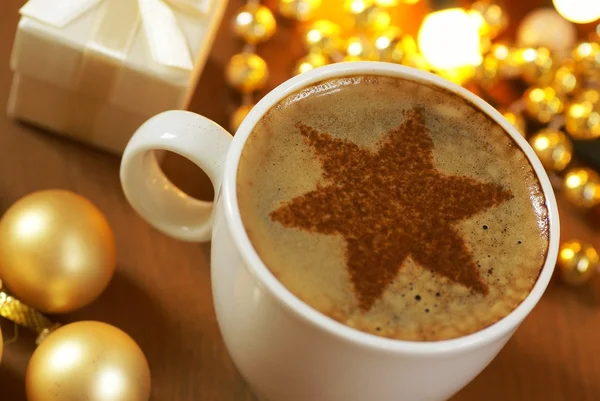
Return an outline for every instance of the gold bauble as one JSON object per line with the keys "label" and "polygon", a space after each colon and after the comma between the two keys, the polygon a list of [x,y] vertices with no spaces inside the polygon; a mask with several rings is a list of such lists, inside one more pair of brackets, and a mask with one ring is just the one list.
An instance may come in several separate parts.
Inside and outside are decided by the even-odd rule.
{"label": "gold bauble", "polygon": [[492,64],[496,64],[495,70],[496,68],[498,74],[505,78],[513,78],[517,76],[521,73],[521,67],[524,62],[521,57],[520,51],[504,43],[496,43],[490,46],[489,51],[484,59],[488,59],[488,68],[489,70]]}
{"label": "gold bauble", "polygon": [[525,92],[524,97],[527,112],[532,117],[543,123],[547,123],[555,116],[561,113],[564,107],[562,100],[557,95],[555,90],[550,87],[532,87]]}
{"label": "gold bauble", "polygon": [[575,72],[575,67],[573,61],[567,61],[562,65],[555,71],[551,86],[553,87],[559,96],[563,96],[568,95],[572,93],[577,89],[579,81]]}
{"label": "gold bauble", "polygon": [[378,60],[388,62],[401,63],[406,53],[404,36],[399,28],[395,27],[390,27],[385,30],[377,34],[374,39],[374,45]]}
{"label": "gold bauble", "polygon": [[390,23],[391,19],[389,12],[383,7],[377,5],[374,0],[346,0],[343,7],[352,15],[355,27],[358,29],[372,31],[379,31],[388,27]]}
{"label": "gold bauble", "polygon": [[516,128],[519,133],[524,137],[526,136],[526,121],[520,113],[509,111],[501,113],[504,117],[512,126]]}
{"label": "gold bauble", "polygon": [[276,30],[276,22],[274,16],[268,8],[259,4],[249,3],[238,10],[234,18],[233,26],[236,34],[248,43],[255,44],[265,41],[272,37]]}
{"label": "gold bauble", "polygon": [[279,11],[284,17],[301,21],[305,21],[309,20],[313,18],[317,10],[321,4],[321,0],[279,0]]}
{"label": "gold bauble", "polygon": [[244,93],[248,93],[265,88],[268,78],[268,68],[266,62],[260,57],[253,53],[239,53],[232,57],[226,67],[226,77],[229,85]]}
{"label": "gold bauble", "polygon": [[600,94],[597,89],[588,89],[581,92],[568,107],[565,114],[565,125],[568,133],[576,139],[585,140],[595,139],[600,137]]}
{"label": "gold bauble", "polygon": [[558,130],[550,129],[545,129],[536,133],[529,141],[533,149],[545,168],[549,170],[558,171],[564,170],[571,160],[573,150],[571,142],[569,138],[565,134]]}
{"label": "gold bauble", "polygon": [[247,116],[254,106],[253,104],[245,104],[238,107],[230,117],[230,129],[232,133],[235,133],[245,118]]}
{"label": "gold bauble", "polygon": [[582,42],[572,52],[572,57],[576,63],[576,72],[586,81],[590,81],[597,84],[600,79],[600,43],[590,42]]}
{"label": "gold bauble", "polygon": [[483,59],[480,65],[476,67],[475,76],[480,85],[485,88],[491,88],[498,81],[500,68],[500,62],[494,57],[488,54]]}
{"label": "gold bauble", "polygon": [[311,70],[320,67],[324,66],[330,63],[329,59],[323,55],[318,53],[311,53],[298,60],[295,66],[293,71],[293,75],[297,75]]}
{"label": "gold bauble", "polygon": [[521,68],[523,79],[528,83],[543,86],[549,85],[552,81],[554,77],[555,64],[549,50],[545,48],[539,48],[537,49],[530,48],[522,50],[522,57],[524,62]]}
{"label": "gold bauble", "polygon": [[31,194],[19,200],[8,209],[0,221],[0,276],[5,286],[21,301],[40,311],[48,313],[66,313],[81,308],[96,299],[107,286],[113,275],[116,263],[115,241],[111,229],[103,215],[91,202],[76,194],[61,190],[47,190]]}
{"label": "gold bauble", "polygon": [[471,13],[475,13],[481,19],[480,26],[480,33],[482,36],[486,36],[494,38],[506,28],[508,24],[508,16],[500,6],[489,0],[481,0],[474,2],[471,6]]}
{"label": "gold bauble", "polygon": [[361,35],[351,37],[347,40],[346,47],[346,55],[353,58],[357,60],[377,60],[377,54],[374,47],[373,43],[363,36]]}
{"label": "gold bauble", "polygon": [[116,327],[101,322],[85,321],[65,325],[47,336],[33,353],[26,372],[26,391],[28,401],[64,401],[68,400],[105,401],[147,401],[150,397],[150,370],[146,359],[142,351],[133,339]]}
{"label": "gold bauble", "polygon": [[588,168],[578,168],[569,171],[565,176],[563,182],[563,188],[566,199],[575,205],[581,207],[592,207],[600,203],[600,176],[594,171]]}
{"label": "gold bauble", "polygon": [[562,243],[560,247],[557,263],[559,274],[562,280],[569,285],[580,285],[588,282],[595,272],[597,268],[599,260],[599,255],[593,246],[576,240],[573,240]]}
{"label": "gold bauble", "polygon": [[339,52],[343,47],[343,42],[341,38],[341,30],[340,26],[333,22],[326,20],[318,20],[309,25],[303,36],[303,41],[306,49],[312,52],[319,52],[327,56],[330,56]]}

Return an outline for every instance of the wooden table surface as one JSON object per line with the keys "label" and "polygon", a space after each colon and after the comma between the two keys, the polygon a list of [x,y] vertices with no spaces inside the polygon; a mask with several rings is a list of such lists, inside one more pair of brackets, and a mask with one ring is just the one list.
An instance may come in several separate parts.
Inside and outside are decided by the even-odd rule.
{"label": "wooden table surface", "polygon": [[[141,220],[128,205],[121,191],[118,174],[119,162],[116,158],[11,121],[0,111],[0,214],[21,197],[33,191],[51,188],[61,188],[74,191],[90,199],[104,212],[115,232],[118,249],[118,268],[115,278],[102,296],[90,306],[71,314],[57,317],[61,322],[96,320],[108,322],[126,331],[139,343],[148,358],[152,371],[152,400],[179,401],[233,401],[254,400],[229,358],[218,330],[211,297],[209,263],[210,246],[181,243],[156,232]],[[594,282],[582,288],[571,289],[554,281],[537,307],[500,354],[483,373],[456,396],[452,401],[542,401],[600,401],[600,277]],[[236,95],[226,87],[222,74],[226,61],[241,45],[231,37],[228,21],[241,0],[231,0],[227,15],[198,87],[191,109],[207,116],[226,126],[228,113],[235,107]],[[0,401],[25,401],[24,376],[28,359],[34,349],[34,336],[21,329],[17,341],[5,346],[0,373]],[[8,62],[18,18],[17,11],[23,0],[0,0],[0,110],[5,107],[11,80]],[[261,51],[273,69],[270,87],[284,80],[301,50],[297,40],[289,42],[294,33],[293,25],[288,23]],[[175,157],[168,157],[165,168],[173,180],[185,190],[197,197],[207,198],[211,196],[206,180],[196,168]],[[587,224],[584,217],[564,202],[559,194],[563,238],[576,237],[589,241],[600,248],[600,233]],[[13,336],[14,326],[3,320],[1,326],[5,339]],[[513,6],[518,13],[530,6]],[[281,45],[289,50],[281,55]]]}

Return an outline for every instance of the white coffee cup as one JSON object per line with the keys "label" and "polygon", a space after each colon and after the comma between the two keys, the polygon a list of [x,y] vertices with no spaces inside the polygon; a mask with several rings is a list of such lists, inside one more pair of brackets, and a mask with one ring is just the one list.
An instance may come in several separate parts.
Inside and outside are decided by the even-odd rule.
{"label": "white coffee cup", "polygon": [[[449,398],[481,372],[498,353],[539,300],[546,288],[553,272],[558,250],[559,224],[556,201],[548,178],[540,162],[524,138],[491,106],[467,90],[429,73],[388,63],[354,62],[336,64],[316,69],[286,81],[268,94],[251,110],[234,137],[215,123],[199,115],[185,111],[168,111],[151,118],[137,130],[126,148],[121,165],[121,179],[125,195],[135,210],[152,225],[166,234],[186,241],[208,241],[212,237],[212,286],[217,317],[225,343],[237,367],[258,397],[265,401],[437,401]],[[254,250],[241,221],[236,192],[236,172],[243,147],[254,126],[268,110],[289,94],[322,80],[361,74],[381,75],[406,78],[447,89],[472,103],[502,126],[528,157],[542,185],[549,214],[549,249],[540,277],[528,296],[514,311],[496,323],[476,333],[455,339],[435,342],[413,342],[388,339],[354,330],[321,314],[298,299],[273,276]],[[154,155],[154,150],[168,150],[184,156],[204,170],[211,180],[215,191],[215,205],[191,198],[171,184],[162,173]]]}

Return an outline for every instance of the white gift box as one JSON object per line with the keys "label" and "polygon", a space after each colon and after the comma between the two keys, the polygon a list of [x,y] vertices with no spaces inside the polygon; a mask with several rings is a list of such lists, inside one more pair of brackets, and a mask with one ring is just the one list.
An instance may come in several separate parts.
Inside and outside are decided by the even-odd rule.
{"label": "white gift box", "polygon": [[11,60],[14,77],[8,104],[8,113],[13,117],[120,155],[131,135],[145,120],[162,111],[187,107],[213,42],[226,5],[226,0],[30,0],[21,10],[22,17],[18,25]]}

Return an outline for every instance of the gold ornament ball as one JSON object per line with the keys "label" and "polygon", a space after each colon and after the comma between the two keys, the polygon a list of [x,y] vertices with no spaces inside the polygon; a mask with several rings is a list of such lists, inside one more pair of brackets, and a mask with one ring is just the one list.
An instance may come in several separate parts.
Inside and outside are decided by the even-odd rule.
{"label": "gold ornament ball", "polygon": [[311,19],[314,17],[315,13],[321,4],[321,0],[279,0],[279,11],[284,17],[301,21],[306,21]]}
{"label": "gold ornament ball", "polygon": [[529,48],[523,50],[522,59],[523,57],[524,62],[521,68],[523,79],[530,84],[535,84],[543,86],[549,85],[552,81],[554,77],[555,64],[553,59],[549,50],[545,48],[539,48],[537,49]]}
{"label": "gold ornament ball", "polygon": [[572,52],[572,57],[576,63],[576,72],[582,76],[584,80],[591,81],[595,83],[600,80],[600,43],[590,42],[581,42]]}
{"label": "gold ornament ball", "polygon": [[498,80],[499,77],[500,65],[499,61],[494,57],[490,55],[486,55],[483,59],[480,65],[476,67],[475,73],[475,77],[478,83],[484,88],[488,89],[494,86]]}
{"label": "gold ornament ball", "polygon": [[390,27],[376,35],[374,42],[375,51],[377,52],[377,59],[381,61],[397,63],[401,63],[407,53],[405,49],[405,38],[400,29],[396,27]]}
{"label": "gold ornament ball", "polygon": [[373,43],[365,37],[361,35],[362,36],[355,36],[351,37],[347,40],[346,47],[346,55],[356,60],[368,60],[372,61],[377,60],[377,54],[374,47]]}
{"label": "gold ornament ball", "polygon": [[355,27],[356,29],[371,31],[379,31],[386,28],[390,25],[391,18],[389,12],[383,7],[377,5],[374,0],[346,0],[344,6],[345,9],[352,15]]}
{"label": "gold ornament ball", "polygon": [[4,284],[19,300],[40,311],[47,313],[67,313],[78,309],[88,304],[98,297],[109,283],[114,273],[116,262],[115,240],[111,229],[102,213],[88,200],[71,192],[60,190],[47,190],[31,194],[14,203],[6,212],[0,221],[0,275]]}
{"label": "gold ornament ball", "polygon": [[581,207],[592,207],[598,205],[600,202],[600,176],[594,171],[588,168],[578,168],[569,171],[565,176],[563,182],[563,188],[566,199],[575,205]]}
{"label": "gold ornament ball", "polygon": [[556,171],[561,171],[565,169],[571,160],[573,150],[571,142],[569,138],[565,134],[558,130],[550,129],[545,129],[536,133],[529,141],[535,152],[546,169]]}
{"label": "gold ornament ball", "polygon": [[494,43],[490,48],[485,58],[489,59],[488,63],[492,65],[492,60],[497,66],[496,68],[499,75],[506,78],[513,78],[518,76],[521,72],[521,68],[524,62],[521,56],[521,52],[513,47],[505,43]]}
{"label": "gold ornament ball", "polygon": [[554,74],[553,80],[551,85],[555,90],[559,96],[564,96],[572,94],[578,87],[579,81],[575,72],[575,67],[573,61],[569,61],[564,63],[558,68]]}
{"label": "gold ornament ball", "polygon": [[102,401],[148,401],[150,396],[150,370],[146,359],[142,351],[133,339],[116,327],[100,322],[84,321],[69,324],[59,328],[42,341],[31,357],[26,374],[26,391],[28,401],[54,401],[77,400]]}
{"label": "gold ornament ball", "polygon": [[252,44],[256,44],[267,40],[271,38],[275,32],[276,28],[276,22],[274,16],[268,8],[259,4],[249,3],[238,10],[234,18],[234,32],[245,41]]}
{"label": "gold ornament ball", "polygon": [[557,264],[560,277],[567,284],[576,286],[588,282],[593,276],[598,265],[599,255],[593,246],[576,240],[572,240],[561,244]]}
{"label": "gold ornament ball", "polygon": [[253,104],[246,104],[238,107],[231,116],[230,121],[230,126],[231,132],[235,133],[245,118],[247,116],[254,106]]}
{"label": "gold ornament ball", "polygon": [[494,38],[506,28],[508,24],[508,16],[500,6],[489,0],[481,0],[474,2],[471,6],[471,12],[476,14],[481,20],[481,24],[480,33],[482,36],[486,36]]}
{"label": "gold ornament ball", "polygon": [[311,24],[304,33],[303,42],[307,50],[313,52],[317,51],[327,56],[330,56],[339,52],[343,47],[343,43],[341,37],[341,30],[340,26],[333,22],[326,20],[318,20]]}
{"label": "gold ornament ball", "polygon": [[562,100],[557,95],[555,90],[550,87],[532,87],[525,92],[524,97],[526,109],[529,115],[542,123],[548,123],[554,117],[562,112],[564,107]]}
{"label": "gold ornament ball", "polygon": [[295,66],[293,71],[293,75],[298,75],[316,68],[321,67],[326,65],[330,62],[328,58],[321,54],[317,53],[312,53],[305,56],[298,60]]}
{"label": "gold ornament ball", "polygon": [[267,64],[262,58],[255,54],[251,53],[241,53],[233,56],[230,60],[226,67],[226,77],[228,82],[231,86],[244,93],[248,93],[265,88],[269,74]]}
{"label": "gold ornament ball", "polygon": [[509,111],[501,113],[504,117],[511,125],[517,129],[520,134],[524,137],[526,136],[526,121],[520,113]]}
{"label": "gold ornament ball", "polygon": [[565,114],[565,125],[568,133],[576,139],[585,140],[591,140],[600,137],[600,95],[597,89],[588,89],[579,94],[568,107]]}

